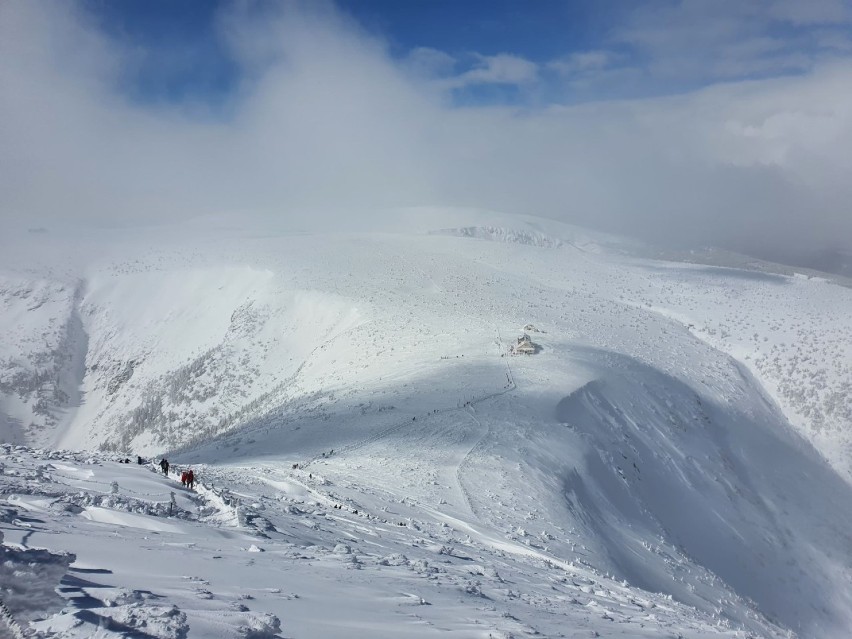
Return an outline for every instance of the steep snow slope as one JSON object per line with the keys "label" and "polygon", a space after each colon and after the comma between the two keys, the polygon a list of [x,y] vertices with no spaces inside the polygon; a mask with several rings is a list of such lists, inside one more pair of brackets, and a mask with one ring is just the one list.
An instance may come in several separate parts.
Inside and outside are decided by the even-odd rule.
{"label": "steep snow slope", "polygon": [[852,327],[848,313],[849,290],[837,286],[825,279],[799,275],[784,277],[733,270],[667,266],[650,272],[643,289],[631,294],[634,301],[690,325],[696,335],[745,363],[762,382],[769,393],[783,408],[792,422],[848,480],[852,482]]}
{"label": "steep snow slope", "polygon": [[89,372],[84,387],[86,402],[74,422],[84,426],[71,428],[59,444],[72,448],[91,447],[106,441],[112,448],[146,450],[165,442],[183,441],[191,433],[219,431],[238,423],[239,415],[269,392],[292,379],[311,352],[362,321],[355,305],[335,295],[280,286],[272,272],[243,267],[196,269],[93,278],[82,301],[82,314],[90,340],[87,362]]}
{"label": "steep snow slope", "polygon": [[[715,619],[766,637],[791,630],[805,637],[841,636],[852,623],[852,513],[849,374],[852,291],[823,280],[641,259],[625,255],[631,243],[583,234],[552,222],[513,221],[477,212],[423,227],[424,234],[390,233],[214,236],[160,243],[130,241],[74,273],[80,282],[68,303],[47,277],[50,305],[17,312],[15,344],[3,342],[2,362],[51,362],[49,370],[77,370],[43,380],[41,394],[78,379],[79,399],[48,404],[70,418],[57,424],[64,444],[147,454],[169,450],[178,461],[205,464],[202,475],[241,492],[253,503],[315,499],[404,524],[400,544],[434,543],[445,533],[462,555],[512,561],[513,585],[488,594],[489,604],[523,620],[527,628],[558,628],[542,620],[566,612],[575,585],[545,577],[550,569],[624,581],[628,599],[660,591],[691,607],[695,619]],[[56,365],[59,339],[39,341],[44,326],[67,326],[75,317],[80,328],[73,343],[85,345],[85,369]],[[334,516],[320,527],[329,541],[356,538],[366,547],[384,535],[373,520],[346,533]],[[26,425],[33,390],[1,387],[8,424]],[[525,358],[506,357],[509,344],[527,323],[541,352]],[[38,285],[32,274],[14,270],[5,277],[20,289]],[[646,620],[651,636],[667,633],[661,620]],[[18,436],[45,443],[45,435],[18,427]],[[294,513],[285,510],[271,529],[283,531]],[[565,598],[547,599],[546,589],[565,586]],[[612,583],[602,601],[618,601]],[[29,338],[30,351],[14,350]]]}
{"label": "steep snow slope", "polygon": [[82,379],[87,346],[78,312],[80,292],[79,283],[73,280],[53,280],[0,275],[0,332],[3,336],[0,352],[0,437],[3,441],[21,443],[28,441],[51,442],[73,416],[73,410],[80,405],[79,389]]}

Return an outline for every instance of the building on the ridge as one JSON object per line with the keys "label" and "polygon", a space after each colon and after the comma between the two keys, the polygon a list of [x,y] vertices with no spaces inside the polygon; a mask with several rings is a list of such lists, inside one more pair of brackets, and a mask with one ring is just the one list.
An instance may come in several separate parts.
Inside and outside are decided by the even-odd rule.
{"label": "building on the ridge", "polygon": [[519,355],[523,354],[528,355],[537,353],[538,347],[532,341],[529,335],[524,333],[517,338],[517,343],[513,345],[512,352]]}

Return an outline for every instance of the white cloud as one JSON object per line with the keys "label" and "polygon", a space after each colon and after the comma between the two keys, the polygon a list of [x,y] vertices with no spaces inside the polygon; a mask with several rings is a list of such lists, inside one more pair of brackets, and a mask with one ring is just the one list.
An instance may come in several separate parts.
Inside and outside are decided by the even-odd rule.
{"label": "white cloud", "polygon": [[756,0],[745,2],[738,0],[686,0],[677,3],[653,2],[638,4],[610,34],[610,41],[615,46],[632,46],[648,77],[671,81],[697,80],[701,82],[765,76],[809,70],[822,60],[826,52],[822,44],[825,30],[849,26],[852,22],[852,6],[842,0]]}
{"label": "white cloud", "polygon": [[414,73],[428,78],[432,77],[447,76],[453,72],[457,62],[453,57],[445,52],[433,48],[425,47],[417,47],[410,52],[405,62]]}
{"label": "white cloud", "polygon": [[471,69],[453,78],[446,80],[446,86],[450,88],[460,88],[468,86],[487,84],[523,85],[534,83],[538,78],[538,65],[522,57],[505,53],[491,56],[475,54],[476,62]]}
{"label": "white cloud", "polygon": [[825,25],[852,24],[852,7],[847,0],[775,0],[767,4],[767,14],[774,19],[796,25]]}
{"label": "white cloud", "polygon": [[[222,26],[248,78],[236,97],[229,121],[200,118],[186,106],[147,108],[126,102],[114,82],[133,54],[97,33],[82,14],[14,0],[0,5],[0,179],[0,219],[7,223],[134,223],[229,211],[279,215],[301,226],[306,217],[329,223],[379,207],[431,204],[466,205],[550,216],[665,241],[713,244],[777,254],[852,242],[851,198],[852,65],[845,59],[796,77],[724,84],[682,96],[517,111],[496,107],[451,107],[436,87],[387,54],[385,45],[333,12],[301,7],[270,16],[223,15]],[[533,64],[512,56],[487,57],[465,82],[506,82],[533,87],[539,70]]]}
{"label": "white cloud", "polygon": [[549,68],[566,77],[571,77],[580,74],[585,74],[598,72],[612,66],[616,61],[618,57],[614,53],[604,50],[592,50],[588,51],[577,52],[564,57],[551,61],[548,65]]}
{"label": "white cloud", "polygon": [[819,48],[827,52],[832,52],[846,54],[852,52],[852,34],[847,30],[840,31],[833,29],[819,29],[814,31],[815,41]]}

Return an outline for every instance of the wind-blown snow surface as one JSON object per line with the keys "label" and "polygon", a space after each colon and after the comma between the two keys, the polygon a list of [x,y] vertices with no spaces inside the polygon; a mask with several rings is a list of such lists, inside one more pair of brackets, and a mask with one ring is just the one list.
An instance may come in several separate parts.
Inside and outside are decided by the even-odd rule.
{"label": "wind-blown snow surface", "polygon": [[[530,218],[512,221],[475,214],[408,233],[210,235],[192,240],[114,239],[90,260],[91,247],[35,260],[41,235],[7,248],[10,267],[0,276],[0,406],[6,442],[146,455],[168,451],[172,461],[199,469],[205,486],[193,496],[142,469],[62,453],[58,468],[48,453],[8,449],[4,478],[6,541],[77,555],[66,576],[87,599],[35,627],[64,636],[88,636],[104,616],[152,636],[432,636],[449,630],[459,636],[748,636],[845,637],[852,619],[852,290],[824,279],[642,259],[628,255],[633,245]],[[528,323],[538,355],[508,358],[508,346]],[[132,494],[122,491],[142,477],[158,483]],[[179,513],[167,511],[169,489],[180,494]],[[94,580],[74,573],[78,569],[108,571]],[[37,531],[19,514],[37,509]]]}

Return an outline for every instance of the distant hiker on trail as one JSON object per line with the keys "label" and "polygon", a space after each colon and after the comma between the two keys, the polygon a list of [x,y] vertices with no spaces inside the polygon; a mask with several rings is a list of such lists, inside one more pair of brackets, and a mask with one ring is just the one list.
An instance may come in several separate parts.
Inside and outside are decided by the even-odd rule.
{"label": "distant hiker on trail", "polygon": [[187,473],[187,485],[190,489],[194,489],[195,477],[192,469],[190,469]]}
{"label": "distant hiker on trail", "polygon": [[184,470],[181,474],[180,479],[182,486],[186,486],[188,482],[188,472]]}
{"label": "distant hiker on trail", "polygon": [[139,465],[143,465],[144,463],[144,461],[142,457],[141,456],[137,456],[137,464]]}
{"label": "distant hiker on trail", "polygon": [[168,475],[169,466],[169,462],[165,458],[160,462],[160,466],[162,470],[164,475]]}

